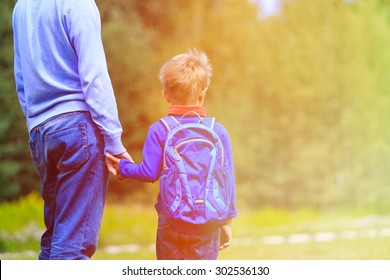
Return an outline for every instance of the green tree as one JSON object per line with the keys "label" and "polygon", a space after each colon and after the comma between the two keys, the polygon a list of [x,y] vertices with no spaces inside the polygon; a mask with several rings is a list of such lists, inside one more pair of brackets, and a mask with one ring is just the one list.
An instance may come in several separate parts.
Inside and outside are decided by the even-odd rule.
{"label": "green tree", "polygon": [[39,188],[39,182],[36,177],[34,167],[32,166],[29,154],[27,130],[23,114],[18,102],[14,83],[13,64],[13,36],[11,19],[13,6],[17,2],[14,0],[5,0],[1,2],[0,17],[0,114],[0,195],[0,200],[5,199],[14,199],[23,194],[30,192],[31,190]]}
{"label": "green tree", "polygon": [[[349,203],[350,205],[363,207],[369,203],[373,204],[382,197],[387,176],[383,171],[388,165],[388,161],[378,155],[389,153],[385,144],[388,139],[383,129],[388,117],[383,108],[388,101],[385,78],[388,72],[385,65],[389,65],[388,44],[389,29],[383,13],[375,7],[374,3],[357,1],[350,4],[340,1],[307,1],[295,0],[286,3],[282,14],[261,23],[257,35],[259,39],[252,62],[258,66],[251,79],[257,80],[257,94],[253,92],[250,104],[259,108],[253,120],[259,127],[258,142],[247,140],[246,147],[257,152],[257,157],[248,158],[248,165],[258,165],[258,170],[247,168],[246,185],[252,185],[257,174],[259,187],[255,187],[249,197],[254,204],[258,201],[272,202],[282,206],[308,205],[322,208],[332,205]],[[386,166],[379,171],[377,165],[379,160]],[[252,105],[242,104],[246,109]]]}
{"label": "green tree", "polygon": [[[140,161],[142,147],[149,125],[164,115],[168,106],[162,98],[158,75],[161,65],[172,56],[192,48],[205,50],[213,67],[213,76],[205,103],[209,113],[227,127],[233,143],[238,199],[254,207],[269,205],[281,207],[315,207],[319,209],[345,205],[364,208],[370,207],[377,211],[388,211],[388,178],[387,171],[390,167],[390,132],[387,128],[389,113],[388,79],[390,68],[390,22],[388,1],[297,0],[283,1],[281,13],[265,19],[258,18],[258,7],[250,1],[219,0],[159,1],[118,0],[108,1],[97,0],[102,20],[102,34],[111,78],[116,94],[120,118],[124,130],[123,141],[136,161]],[[0,24],[0,115],[0,172],[0,198],[13,198],[39,186],[30,158],[27,144],[28,138],[24,118],[17,100],[13,78],[11,13],[15,0],[2,1]],[[130,193],[138,199],[155,198],[158,186],[149,187],[134,181],[120,181],[112,179],[109,193]]]}
{"label": "green tree", "polygon": [[[384,160],[378,155],[389,152],[385,144],[389,135],[383,130],[387,117],[385,108],[388,101],[385,79],[389,63],[387,51],[388,22],[372,1],[358,1],[347,3],[339,0],[325,1],[286,1],[281,14],[261,21],[257,16],[257,6],[245,1],[171,1],[167,4],[160,1],[116,1],[110,3],[107,12],[103,6],[104,36],[113,80],[118,96],[120,112],[124,125],[126,142],[131,152],[140,161],[140,151],[148,126],[162,115],[166,107],[161,98],[157,76],[159,68],[165,60],[178,53],[193,47],[205,50],[213,64],[214,73],[206,102],[209,113],[214,115],[228,128],[233,142],[239,197],[255,206],[270,204],[284,207],[313,206],[320,208],[343,204],[353,198],[351,205],[363,205],[377,201],[384,192],[386,161],[382,168],[374,167]],[[374,188],[370,199],[366,197],[368,185]]]}

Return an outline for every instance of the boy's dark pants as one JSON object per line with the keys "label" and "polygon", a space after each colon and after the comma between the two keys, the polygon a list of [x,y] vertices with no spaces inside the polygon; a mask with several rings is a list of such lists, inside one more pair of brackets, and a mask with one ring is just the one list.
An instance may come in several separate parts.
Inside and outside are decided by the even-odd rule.
{"label": "boy's dark pants", "polygon": [[218,258],[220,235],[220,230],[198,234],[186,234],[178,232],[169,225],[164,214],[159,213],[156,248],[157,260],[214,260]]}

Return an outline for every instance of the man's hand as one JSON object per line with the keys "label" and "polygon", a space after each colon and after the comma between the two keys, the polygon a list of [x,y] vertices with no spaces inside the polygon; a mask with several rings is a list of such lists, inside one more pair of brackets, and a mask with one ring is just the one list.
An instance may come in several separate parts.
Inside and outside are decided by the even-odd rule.
{"label": "man's hand", "polygon": [[116,155],[114,156],[118,158],[122,159],[120,158],[124,158],[128,160],[129,160],[129,161],[134,163],[133,159],[132,158],[128,153],[129,152],[126,152],[118,155]]}
{"label": "man's hand", "polygon": [[124,158],[132,162],[134,162],[130,155],[127,152],[117,155],[114,156],[108,153],[106,155],[105,159],[106,165],[109,171],[112,175],[117,176],[119,173],[119,167],[120,159],[123,158]]}

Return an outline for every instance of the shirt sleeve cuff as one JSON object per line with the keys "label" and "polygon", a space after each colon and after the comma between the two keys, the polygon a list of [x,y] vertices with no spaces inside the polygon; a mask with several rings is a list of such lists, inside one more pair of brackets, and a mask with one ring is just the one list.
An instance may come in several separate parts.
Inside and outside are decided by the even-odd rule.
{"label": "shirt sleeve cuff", "polygon": [[104,149],[104,154],[109,153],[113,155],[118,155],[123,153],[126,152],[126,148],[123,145],[121,141],[121,137],[120,135],[116,137],[109,137],[105,136],[104,139],[105,148]]}

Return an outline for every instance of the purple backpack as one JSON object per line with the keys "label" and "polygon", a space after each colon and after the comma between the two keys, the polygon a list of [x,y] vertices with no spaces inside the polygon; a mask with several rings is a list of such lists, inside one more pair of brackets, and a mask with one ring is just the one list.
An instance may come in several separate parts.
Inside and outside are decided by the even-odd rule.
{"label": "purple backpack", "polygon": [[163,170],[160,177],[160,194],[164,212],[169,221],[178,221],[192,224],[221,223],[227,218],[229,212],[233,181],[232,170],[225,162],[224,148],[220,139],[213,129],[215,118],[202,118],[198,115],[200,121],[193,123],[181,123],[182,118],[178,120],[172,116],[168,116],[161,119],[168,131],[168,135],[165,144],[163,156]]}

